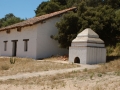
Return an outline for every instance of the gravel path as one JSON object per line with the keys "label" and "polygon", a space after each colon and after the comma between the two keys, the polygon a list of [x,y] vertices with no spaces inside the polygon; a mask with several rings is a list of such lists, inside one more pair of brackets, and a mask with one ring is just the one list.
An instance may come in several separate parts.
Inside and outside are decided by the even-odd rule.
{"label": "gravel path", "polygon": [[0,77],[0,80],[4,81],[10,79],[16,79],[27,78],[40,76],[51,75],[60,74],[68,72],[81,70],[81,71],[85,69],[85,68],[90,69],[94,69],[100,66],[96,65],[80,65],[80,67],[76,68],[65,69],[55,70],[46,71],[38,72],[27,73],[15,74],[17,75],[4,76]]}

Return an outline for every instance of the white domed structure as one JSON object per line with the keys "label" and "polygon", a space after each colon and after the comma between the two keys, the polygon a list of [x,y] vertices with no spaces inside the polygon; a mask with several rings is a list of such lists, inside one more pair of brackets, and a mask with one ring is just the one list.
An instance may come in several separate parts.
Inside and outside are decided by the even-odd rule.
{"label": "white domed structure", "polygon": [[89,28],[86,29],[82,31],[82,32],[78,34],[76,38],[72,41],[71,47],[69,47],[69,61],[71,62],[85,64],[90,64],[105,63],[106,61],[106,49],[104,43],[104,41],[99,38],[98,34],[97,34],[92,30]]}

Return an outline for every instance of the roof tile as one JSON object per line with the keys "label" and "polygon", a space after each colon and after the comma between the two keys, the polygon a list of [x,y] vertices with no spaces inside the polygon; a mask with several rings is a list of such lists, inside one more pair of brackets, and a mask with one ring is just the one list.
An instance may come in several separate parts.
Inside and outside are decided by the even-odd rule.
{"label": "roof tile", "polygon": [[11,25],[6,27],[0,28],[0,32],[1,31],[14,28],[19,27],[23,27],[32,25],[42,21],[53,17],[64,13],[68,11],[70,11],[76,9],[76,7],[71,7],[73,8],[70,8],[59,11],[48,14],[47,14],[40,16],[32,18],[29,19],[15,24]]}

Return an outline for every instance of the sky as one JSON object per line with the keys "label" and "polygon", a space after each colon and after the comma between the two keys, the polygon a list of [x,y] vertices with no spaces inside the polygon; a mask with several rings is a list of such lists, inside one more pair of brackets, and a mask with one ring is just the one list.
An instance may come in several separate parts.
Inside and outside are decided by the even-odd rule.
{"label": "sky", "polygon": [[31,18],[35,16],[35,14],[34,10],[36,10],[36,9],[39,5],[40,3],[44,1],[49,1],[47,0],[0,0],[0,18],[2,18],[7,14],[12,13],[17,17],[19,17],[23,19],[27,18]]}

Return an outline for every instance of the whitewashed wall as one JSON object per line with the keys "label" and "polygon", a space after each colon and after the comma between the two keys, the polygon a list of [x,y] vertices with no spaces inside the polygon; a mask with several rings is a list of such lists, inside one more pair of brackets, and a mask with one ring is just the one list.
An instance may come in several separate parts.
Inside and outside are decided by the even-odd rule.
{"label": "whitewashed wall", "polygon": [[104,48],[97,48],[91,47],[87,47],[87,64],[91,64],[104,63],[106,62],[106,49]]}
{"label": "whitewashed wall", "polygon": [[58,33],[57,27],[54,25],[56,25],[56,21],[57,23],[60,19],[60,17],[55,17],[53,18],[52,18],[48,20],[44,21],[44,23],[42,24],[38,24],[38,25],[37,29],[38,27],[37,35],[37,58],[42,58],[49,57],[53,55],[61,55],[68,54],[68,50],[64,49],[60,49],[58,46],[58,42],[50,38],[52,37],[49,36],[54,35],[57,33]]}
{"label": "whitewashed wall", "polygon": [[80,64],[86,64],[87,62],[87,55],[86,57],[87,53],[87,48],[85,47],[69,47],[69,61],[74,63],[75,58],[78,57],[79,57],[80,61]]}
{"label": "whitewashed wall", "polygon": [[[18,40],[17,43],[17,52],[16,56],[19,57],[23,57],[36,58],[36,42],[37,34],[36,25],[33,26],[25,27],[21,29],[21,32],[18,32],[17,29],[14,29],[10,30],[10,34],[7,34],[6,31],[4,31],[0,32],[0,48],[1,56],[12,56],[12,54],[13,42],[10,40]],[[23,39],[29,39],[28,44],[28,51],[24,51],[24,43]],[[4,51],[4,42],[2,41],[8,41],[7,44],[7,51]]]}
{"label": "whitewashed wall", "polygon": [[105,63],[106,61],[106,49],[104,48],[88,47],[69,47],[69,60],[70,62],[74,62],[75,58],[78,57],[79,57],[80,61],[80,64],[90,64]]}
{"label": "whitewashed wall", "polygon": [[[21,32],[18,32],[17,29],[14,29],[10,30],[10,34],[7,34],[6,31],[4,31],[0,32],[0,55],[3,56],[12,56],[13,42],[10,40],[18,40],[17,43],[17,52],[16,56],[19,57],[25,57],[37,59],[42,58],[49,57],[53,55],[61,55],[68,54],[68,50],[59,48],[58,46],[58,42],[52,39],[51,38],[50,36],[55,34],[59,32],[58,31],[55,25],[60,19],[60,17],[54,17],[56,18],[52,18],[45,21],[46,22],[41,24],[41,23],[31,26],[25,27],[21,29]],[[29,39],[28,44],[28,51],[24,51],[24,43],[23,39]],[[4,51],[4,41],[8,41],[7,44],[7,51]]]}

